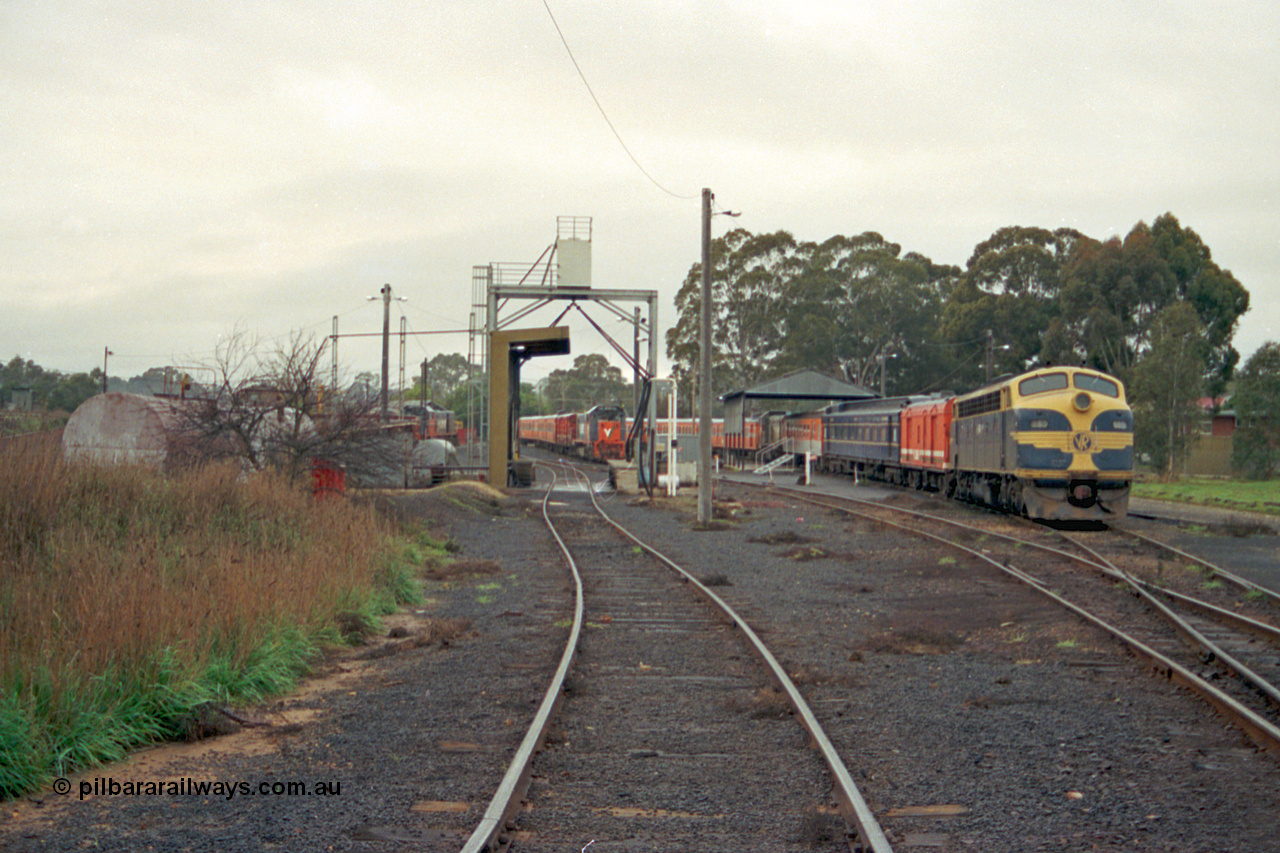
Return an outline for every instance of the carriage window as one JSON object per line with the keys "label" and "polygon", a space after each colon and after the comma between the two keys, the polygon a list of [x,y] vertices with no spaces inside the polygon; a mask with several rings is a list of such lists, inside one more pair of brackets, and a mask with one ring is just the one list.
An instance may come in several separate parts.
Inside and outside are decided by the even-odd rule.
{"label": "carriage window", "polygon": [[1119,398],[1119,387],[1117,383],[1109,379],[1091,374],[1077,373],[1074,378],[1075,387],[1082,390],[1093,391],[1112,398]]}
{"label": "carriage window", "polygon": [[1019,393],[1024,396],[1032,395],[1049,391],[1066,389],[1068,385],[1067,375],[1063,373],[1054,373],[1027,378],[1019,384]]}

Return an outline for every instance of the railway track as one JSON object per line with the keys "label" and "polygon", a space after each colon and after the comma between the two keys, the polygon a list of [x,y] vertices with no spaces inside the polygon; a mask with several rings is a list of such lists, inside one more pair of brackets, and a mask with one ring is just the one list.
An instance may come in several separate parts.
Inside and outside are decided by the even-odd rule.
{"label": "railway track", "polygon": [[[1112,635],[1166,678],[1189,688],[1240,728],[1260,747],[1280,757],[1280,632],[1267,608],[1272,595],[1246,580],[1200,561],[1194,577],[1232,578],[1246,596],[1206,595],[1218,591],[1215,584],[1197,594],[1188,588],[1187,571],[1169,572],[1166,561],[1149,553],[1141,555],[1119,543],[1119,534],[1099,533],[1110,550],[1124,552],[1125,567],[1080,538],[1029,525],[1012,532],[1013,524],[985,524],[978,530],[971,514],[960,518],[908,510],[845,497],[815,498],[812,493],[773,485],[770,489],[796,500],[877,521],[960,550],[1013,577]],[[1141,548],[1168,547],[1144,536]],[[1179,574],[1178,583],[1161,583],[1165,574]],[[1073,550],[1063,550],[1064,538]]]}
{"label": "railway track", "polygon": [[581,470],[562,467],[542,503],[543,517],[564,552],[577,586],[576,613],[561,665],[501,786],[463,851],[506,849],[536,851],[581,849],[593,842],[612,843],[611,849],[749,849],[755,851],[850,849],[888,853],[890,845],[843,763],[795,685],[748,624],[707,586],[608,518]]}

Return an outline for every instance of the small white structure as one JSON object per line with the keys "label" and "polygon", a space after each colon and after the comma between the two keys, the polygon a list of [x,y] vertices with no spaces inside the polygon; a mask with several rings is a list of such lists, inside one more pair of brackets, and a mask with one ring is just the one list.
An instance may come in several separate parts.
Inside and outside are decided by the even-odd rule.
{"label": "small white structure", "polygon": [[559,216],[557,220],[557,237],[555,245],[555,253],[557,261],[557,285],[562,288],[589,289],[592,284],[592,217]]}
{"label": "small white structure", "polygon": [[63,456],[69,460],[84,460],[112,464],[138,463],[161,467],[169,457],[171,436],[179,421],[179,412],[184,403],[178,400],[116,392],[93,396],[79,406],[70,417],[63,432]]}

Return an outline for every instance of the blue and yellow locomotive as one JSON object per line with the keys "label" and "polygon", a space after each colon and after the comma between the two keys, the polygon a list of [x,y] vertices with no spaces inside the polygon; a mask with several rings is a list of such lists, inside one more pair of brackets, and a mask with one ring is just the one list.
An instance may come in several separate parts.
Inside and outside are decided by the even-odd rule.
{"label": "blue and yellow locomotive", "polygon": [[1133,418],[1121,382],[1105,374],[1085,368],[1053,367],[1018,375],[954,399],[951,428],[955,495],[1046,520],[1102,519],[1126,514],[1134,463]]}
{"label": "blue and yellow locomotive", "polygon": [[1077,367],[1046,367],[1000,380],[967,394],[868,400],[834,405],[823,412],[823,445],[820,463],[826,471],[868,476],[989,505],[1043,520],[1081,520],[1117,518],[1126,514],[1134,461],[1133,418],[1121,382],[1099,371]]}

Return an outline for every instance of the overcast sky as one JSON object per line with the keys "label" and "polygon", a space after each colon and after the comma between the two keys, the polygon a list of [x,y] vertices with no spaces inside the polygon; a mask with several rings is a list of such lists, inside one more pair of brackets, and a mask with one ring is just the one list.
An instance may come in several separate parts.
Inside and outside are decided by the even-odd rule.
{"label": "overcast sky", "polygon": [[[77,373],[100,365],[109,345],[111,374],[130,376],[156,365],[201,363],[236,329],[271,340],[301,329],[327,336],[338,314],[341,333],[381,331],[381,305],[367,300],[390,282],[411,332],[466,329],[474,264],[534,261],[554,239],[557,215],[592,216],[595,286],[659,290],[661,330],[674,321],[673,295],[699,255],[701,187],[741,218],[716,218],[714,232],[787,230],[803,241],[872,230],[936,261],[964,266],[975,244],[1006,225],[1070,226],[1102,239],[1172,211],[1252,293],[1235,344],[1246,358],[1264,340],[1280,338],[1280,4],[1257,2],[985,2],[549,0],[551,9],[606,115],[652,180],[627,157],[579,77],[542,0],[471,2],[82,2],[6,0],[0,17],[0,360],[19,355],[46,367]],[[406,356],[411,374],[426,356],[467,350],[466,334],[410,337]],[[344,374],[379,369],[377,338],[342,339]],[[574,324],[573,354],[609,350],[594,332]],[[531,363],[526,379],[571,364],[566,358]],[[598,320],[630,347],[631,331],[603,313]],[[554,310],[525,325],[551,323]]]}

